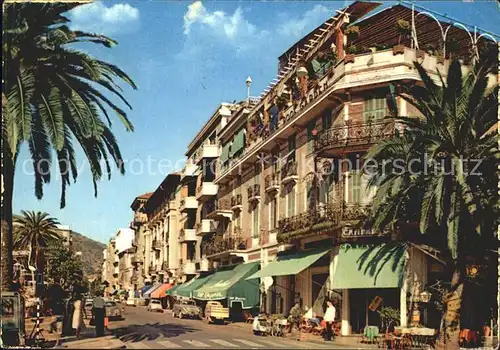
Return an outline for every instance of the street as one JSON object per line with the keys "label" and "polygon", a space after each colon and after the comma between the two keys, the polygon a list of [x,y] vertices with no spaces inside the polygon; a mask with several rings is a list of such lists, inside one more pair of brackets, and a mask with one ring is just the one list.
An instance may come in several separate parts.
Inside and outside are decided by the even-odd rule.
{"label": "street", "polygon": [[299,341],[294,338],[288,338],[265,336],[256,336],[252,334],[251,325],[242,323],[225,325],[207,324],[203,321],[190,319],[174,319],[169,311],[162,313],[148,312],[144,307],[125,307],[125,320],[110,322],[109,329],[130,349],[184,348],[189,349],[208,348],[239,348],[243,349],[272,348],[291,348],[304,349],[308,348],[333,349],[346,348],[346,345],[339,345],[316,342],[309,342]]}

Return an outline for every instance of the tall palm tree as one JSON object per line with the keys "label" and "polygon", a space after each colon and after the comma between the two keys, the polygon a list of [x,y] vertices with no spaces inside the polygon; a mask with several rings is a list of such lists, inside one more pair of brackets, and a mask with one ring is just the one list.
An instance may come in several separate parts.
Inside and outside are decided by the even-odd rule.
{"label": "tall palm tree", "polygon": [[[55,162],[61,177],[61,191],[60,206],[64,208],[66,190],[71,178],[76,181],[78,174],[76,164],[74,141],[79,144],[89,163],[93,178],[94,192],[97,196],[97,182],[104,175],[110,177],[112,160],[120,172],[124,173],[123,161],[117,142],[111,130],[110,112],[114,112],[128,131],[133,131],[133,127],[124,110],[117,105],[116,100],[131,108],[117,82],[123,82],[136,89],[135,85],[128,75],[115,65],[100,60],[72,47],[73,44],[85,42],[111,47],[117,43],[106,36],[71,30],[68,26],[69,21],[63,14],[77,4],[58,3],[48,4],[16,3],[4,5],[2,58],[4,83],[2,87],[2,178],[4,186],[2,196],[2,221],[6,221],[7,231],[2,230],[2,289],[10,288],[12,275],[12,199],[16,161],[20,146],[27,143],[33,163],[35,178],[35,196],[40,199],[43,195],[43,185],[51,180],[51,167]],[[53,153],[57,159],[52,159]]]}
{"label": "tall palm tree", "polygon": [[14,237],[14,249],[25,250],[29,250],[29,256],[28,263],[32,266],[37,266],[39,261],[37,259],[49,245],[51,242],[62,239],[58,232],[57,225],[60,223],[54,218],[49,216],[49,214],[45,212],[26,211],[22,210],[20,215],[14,215],[13,223]]}
{"label": "tall palm tree", "polygon": [[416,107],[421,117],[396,116],[396,120],[405,131],[375,145],[368,151],[366,158],[375,160],[380,166],[365,169],[370,175],[369,186],[377,186],[369,225],[378,230],[406,226],[415,223],[421,235],[414,236],[449,252],[450,281],[453,275],[459,279],[454,281],[458,286],[463,281],[465,270],[465,255],[484,257],[493,252],[492,248],[498,245],[495,238],[498,221],[498,193],[495,172],[499,157],[495,132],[491,132],[497,122],[498,100],[498,82],[490,83],[492,69],[498,64],[496,60],[485,59],[463,76],[462,67],[458,59],[452,62],[447,73],[446,81],[440,75],[440,83],[436,84],[420,64],[415,63],[423,85],[403,86],[400,97]]}

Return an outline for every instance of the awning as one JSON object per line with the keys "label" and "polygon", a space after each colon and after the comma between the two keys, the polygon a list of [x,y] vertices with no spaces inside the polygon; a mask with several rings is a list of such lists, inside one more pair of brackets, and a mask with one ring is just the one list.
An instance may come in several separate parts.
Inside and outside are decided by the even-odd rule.
{"label": "awning", "polygon": [[232,157],[245,147],[245,129],[243,128],[238,131],[239,132],[235,135],[230,151],[229,156]]}
{"label": "awning", "polygon": [[405,253],[407,248],[404,244],[384,243],[385,244],[369,245],[341,244],[339,251],[338,260],[333,273],[332,280],[332,289],[349,289],[372,288],[399,288],[402,284],[404,272]]}
{"label": "awning", "polygon": [[261,270],[246,279],[253,279],[274,276],[296,275],[310,266],[331,250],[331,247],[322,247],[324,248],[317,249],[279,256],[273,261],[268,264]]}
{"label": "awning", "polygon": [[158,299],[166,296],[165,292],[171,288],[172,288],[172,284],[165,283],[151,293],[151,298]]}
{"label": "awning", "polygon": [[177,284],[172,287],[173,288],[168,289],[165,293],[165,295],[170,296],[174,295],[172,294],[183,284]]}
{"label": "awning", "polygon": [[163,284],[160,283],[156,283],[143,294],[143,298],[149,299],[152,292],[153,292]]}
{"label": "awning", "polygon": [[246,280],[247,277],[256,272],[259,266],[260,262],[257,261],[238,265],[230,270],[217,272],[211,277],[209,282],[205,284],[200,288],[194,291],[194,298],[201,300],[217,300],[228,299],[229,307],[234,302],[241,302],[243,308],[251,308],[259,305],[260,298],[259,291],[259,283],[255,281]]}
{"label": "awning", "polygon": [[138,290],[140,293],[139,292],[140,296],[143,296],[146,291],[152,287],[152,285],[150,284],[148,285],[146,285],[141,288]]}
{"label": "awning", "polygon": [[188,282],[181,285],[182,286],[178,289],[174,295],[187,298],[192,298],[193,296],[194,291],[200,288],[204,285],[211,280],[211,278],[216,274],[212,274],[205,276],[192,279]]}

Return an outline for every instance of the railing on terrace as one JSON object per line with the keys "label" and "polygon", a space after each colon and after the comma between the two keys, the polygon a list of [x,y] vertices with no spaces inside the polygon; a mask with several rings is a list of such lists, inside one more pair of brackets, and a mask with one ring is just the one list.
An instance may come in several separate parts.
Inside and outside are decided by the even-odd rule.
{"label": "railing on terrace", "polygon": [[298,163],[295,161],[288,161],[288,162],[284,164],[281,170],[281,177],[282,181],[291,177],[297,176],[298,174]]}
{"label": "railing on terrace", "polygon": [[231,209],[231,201],[228,199],[219,199],[206,206],[207,217],[208,216],[209,216],[215,212],[218,211],[230,211]]}
{"label": "railing on terrace", "polygon": [[265,178],[265,187],[266,191],[271,188],[278,187],[279,187],[279,173],[274,173],[267,175]]}
{"label": "railing on terrace", "polygon": [[220,236],[216,236],[214,239],[202,242],[202,251],[204,255],[209,256],[226,252],[231,251],[242,250],[246,250],[246,241],[240,236],[232,236],[223,238]]}
{"label": "railing on terrace", "polygon": [[368,216],[370,206],[361,204],[330,203],[330,204],[319,205],[317,209],[299,214],[289,218],[283,218],[278,221],[278,240],[285,241],[302,235],[306,235],[317,231],[326,230],[340,226],[341,222],[362,220]]}
{"label": "railing on terrace", "polygon": [[314,144],[315,151],[323,151],[329,149],[348,146],[353,145],[351,146],[366,144],[370,144],[394,134],[395,126],[394,121],[382,120],[368,120],[370,121],[356,122],[347,121],[341,125],[334,126],[320,133],[317,138]]}
{"label": "railing on terrace", "polygon": [[161,245],[160,241],[159,241],[155,239],[154,239],[152,243],[152,249],[155,250],[161,250]]}
{"label": "railing on terrace", "polygon": [[241,194],[237,194],[231,197],[231,207],[241,206],[242,204],[242,196]]}
{"label": "railing on terrace", "polygon": [[254,185],[249,185],[247,188],[247,194],[249,199],[252,199],[260,196],[260,184],[252,184]]}

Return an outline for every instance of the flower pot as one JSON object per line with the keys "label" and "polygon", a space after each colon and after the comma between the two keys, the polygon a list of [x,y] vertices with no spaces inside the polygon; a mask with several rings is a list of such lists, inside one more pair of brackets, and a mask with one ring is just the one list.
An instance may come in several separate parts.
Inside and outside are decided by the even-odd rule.
{"label": "flower pot", "polygon": [[353,54],[347,54],[344,59],[344,62],[347,63],[354,63],[355,55]]}
{"label": "flower pot", "polygon": [[397,45],[392,48],[393,52],[393,55],[402,54],[404,54],[405,46],[403,45]]}

